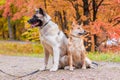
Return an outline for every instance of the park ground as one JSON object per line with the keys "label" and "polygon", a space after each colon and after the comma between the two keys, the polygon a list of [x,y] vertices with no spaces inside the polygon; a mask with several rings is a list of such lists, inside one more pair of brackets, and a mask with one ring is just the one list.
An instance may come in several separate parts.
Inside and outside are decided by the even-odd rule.
{"label": "park ground", "polygon": [[[96,69],[88,69],[84,70],[80,69],[76,69],[73,71],[65,70],[61,69],[55,72],[50,72],[49,70],[45,71],[39,71],[35,73],[25,76],[23,75],[25,75],[33,72],[41,68],[39,67],[42,67],[43,63],[43,58],[24,57],[16,56],[8,56],[0,55],[0,70],[3,70],[1,71],[0,72],[0,80],[120,80],[120,63],[118,62],[107,62],[97,61],[99,65]],[[50,68],[51,66],[51,60],[50,58],[49,67]],[[20,76],[24,76],[24,77],[17,78]],[[13,76],[11,76],[7,74],[15,75]],[[5,73],[1,72],[4,71]]]}

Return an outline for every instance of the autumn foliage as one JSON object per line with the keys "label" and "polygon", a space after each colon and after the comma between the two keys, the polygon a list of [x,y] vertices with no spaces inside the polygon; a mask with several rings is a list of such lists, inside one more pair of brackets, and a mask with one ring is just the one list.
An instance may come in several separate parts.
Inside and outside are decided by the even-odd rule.
{"label": "autumn foliage", "polygon": [[[77,21],[78,23],[79,24],[84,23],[84,29],[94,35],[95,39],[95,46],[99,47],[103,43],[107,41],[109,39],[113,39],[113,38],[117,40],[118,44],[120,43],[120,0],[1,0],[0,9],[0,15],[2,16],[1,20],[3,17],[6,18],[9,16],[11,17],[11,21],[15,22],[14,25],[15,27],[20,29],[21,25],[17,25],[18,23],[23,25],[25,27],[21,30],[24,31],[30,26],[26,22],[28,18],[32,16],[34,14],[34,10],[37,8],[41,7],[42,8],[52,17],[53,21],[57,23],[59,25],[60,29],[64,31],[68,30],[68,32],[71,28],[71,24],[73,21]],[[16,20],[19,20],[19,22],[16,22]],[[14,32],[17,34],[18,31]],[[2,35],[4,34],[3,32]],[[27,17],[27,19],[25,18]],[[22,31],[21,33],[23,33]],[[12,27],[13,29],[13,26]]]}

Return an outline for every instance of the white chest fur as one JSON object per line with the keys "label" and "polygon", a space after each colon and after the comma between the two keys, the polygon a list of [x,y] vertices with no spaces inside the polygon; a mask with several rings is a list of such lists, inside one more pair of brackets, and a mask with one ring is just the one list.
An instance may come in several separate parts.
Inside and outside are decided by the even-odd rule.
{"label": "white chest fur", "polygon": [[48,24],[44,27],[41,29],[40,30],[40,40],[43,41],[52,46],[58,45],[59,41],[61,41],[61,40],[64,35],[59,29],[57,25],[51,21],[50,20],[49,24]]}

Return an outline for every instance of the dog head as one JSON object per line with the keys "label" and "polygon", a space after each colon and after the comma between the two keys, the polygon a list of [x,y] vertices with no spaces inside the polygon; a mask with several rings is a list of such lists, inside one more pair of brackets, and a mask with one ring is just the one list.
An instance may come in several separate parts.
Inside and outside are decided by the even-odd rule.
{"label": "dog head", "polygon": [[40,9],[36,9],[36,13],[32,16],[32,18],[28,20],[28,23],[31,24],[32,27],[42,27],[50,18],[51,20],[50,16],[47,15],[42,8],[38,8]]}
{"label": "dog head", "polygon": [[78,36],[86,34],[86,31],[82,28],[83,24],[79,25],[74,22],[72,24],[71,34],[74,34],[72,35]]}

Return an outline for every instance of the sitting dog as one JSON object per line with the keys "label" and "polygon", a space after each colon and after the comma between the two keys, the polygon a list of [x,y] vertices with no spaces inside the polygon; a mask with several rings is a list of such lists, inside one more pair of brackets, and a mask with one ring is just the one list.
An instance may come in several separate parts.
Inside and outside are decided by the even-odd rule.
{"label": "sitting dog", "polygon": [[72,25],[72,30],[70,32],[68,42],[68,53],[69,61],[68,59],[69,63],[69,67],[65,67],[68,68],[70,69],[68,70],[73,70],[74,66],[75,68],[79,68],[86,69],[88,67],[92,67],[92,61],[88,58],[86,56],[86,50],[84,44],[84,39],[83,35],[86,33],[82,27],[82,25],[78,25],[74,23]]}
{"label": "sitting dog", "polygon": [[57,24],[56,24],[52,21],[50,16],[46,13],[45,12],[42,8],[40,8],[36,10],[36,12],[30,20],[28,20],[28,23],[32,25],[32,27],[36,27],[38,26],[40,30],[40,36],[41,42],[43,46],[45,55],[44,60],[45,62],[43,63],[45,63],[42,69],[40,70],[46,70],[48,62],[49,56],[51,53],[53,56],[53,65],[51,69],[49,70],[52,71],[57,71],[59,67],[63,67],[61,66],[65,67],[63,66],[68,65],[66,58],[67,60],[67,39],[64,33],[59,29]]}

